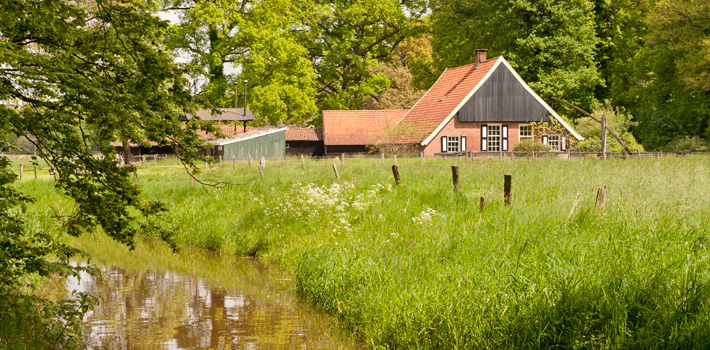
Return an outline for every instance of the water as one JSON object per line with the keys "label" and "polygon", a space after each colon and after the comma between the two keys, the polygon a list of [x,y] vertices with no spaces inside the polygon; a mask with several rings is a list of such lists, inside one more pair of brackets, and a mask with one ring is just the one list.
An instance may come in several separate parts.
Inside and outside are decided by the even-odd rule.
{"label": "water", "polygon": [[294,294],[291,281],[278,271],[249,258],[229,257],[196,249],[184,248],[180,254],[172,254],[161,242],[149,241],[139,244],[136,250],[130,252],[123,247],[107,240],[100,242],[95,241],[78,244],[93,255],[92,264],[98,263],[103,277],[100,281],[85,273],[79,280],[68,280],[68,289],[92,292],[102,297],[103,301],[85,316],[86,325],[85,334],[89,348],[100,349],[342,349],[360,347],[340,333],[330,319],[306,303]]}

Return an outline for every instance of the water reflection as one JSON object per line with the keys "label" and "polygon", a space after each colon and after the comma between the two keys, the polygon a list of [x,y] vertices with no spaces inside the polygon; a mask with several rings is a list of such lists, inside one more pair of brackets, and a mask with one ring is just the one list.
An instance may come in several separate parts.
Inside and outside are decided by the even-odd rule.
{"label": "water reflection", "polygon": [[[275,273],[253,260],[233,257],[226,258],[196,250],[159,257],[164,251],[155,252],[145,247],[118,257],[109,257],[99,266],[104,278],[98,281],[85,274],[79,281],[68,281],[68,288],[96,293],[104,299],[95,310],[86,315],[87,328],[84,333],[91,348],[132,349],[316,349],[350,348],[354,345],[338,336],[327,318],[301,301],[279,283],[286,283]],[[186,268],[184,254],[192,254]],[[193,268],[197,275],[184,270]]]}

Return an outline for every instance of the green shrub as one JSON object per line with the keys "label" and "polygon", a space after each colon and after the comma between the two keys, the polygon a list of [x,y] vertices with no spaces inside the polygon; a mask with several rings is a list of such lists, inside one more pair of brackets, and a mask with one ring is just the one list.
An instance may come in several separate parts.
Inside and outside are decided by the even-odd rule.
{"label": "green shrub", "polygon": [[697,136],[690,137],[685,137],[674,140],[669,143],[664,147],[664,151],[705,151],[710,149],[710,141],[704,139]]}
{"label": "green shrub", "polygon": [[549,151],[550,147],[544,144],[540,141],[536,139],[523,139],[515,146],[513,150],[519,152],[542,152]]}

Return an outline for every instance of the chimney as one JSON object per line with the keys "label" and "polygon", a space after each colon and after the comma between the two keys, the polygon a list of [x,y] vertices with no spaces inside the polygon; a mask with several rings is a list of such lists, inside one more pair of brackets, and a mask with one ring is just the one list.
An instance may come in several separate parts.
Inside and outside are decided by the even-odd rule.
{"label": "chimney", "polygon": [[480,64],[481,63],[487,60],[487,49],[476,49],[475,52],[475,67],[477,68]]}

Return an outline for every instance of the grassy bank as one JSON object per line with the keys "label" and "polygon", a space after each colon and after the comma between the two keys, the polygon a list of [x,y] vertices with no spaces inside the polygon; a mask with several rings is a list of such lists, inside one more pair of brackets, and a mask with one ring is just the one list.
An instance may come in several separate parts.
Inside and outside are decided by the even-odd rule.
{"label": "grassy bank", "polygon": [[[703,347],[710,344],[710,269],[707,248],[710,241],[710,160],[706,158],[670,157],[662,159],[591,161],[580,160],[518,161],[478,160],[470,163],[428,159],[423,167],[418,159],[398,160],[403,185],[393,186],[390,160],[385,167],[377,160],[347,160],[339,169],[343,182],[335,180],[331,161],[308,161],[304,170],[300,161],[267,162],[263,181],[255,167],[242,164],[204,172],[202,178],[229,184],[218,188],[191,187],[189,177],[178,167],[146,167],[140,171],[139,181],[146,197],[165,201],[172,210],[164,219],[179,241],[239,255],[254,255],[276,263],[295,277],[297,289],[372,344],[397,348],[634,348]],[[38,205],[29,209],[37,229],[53,224],[46,213],[64,213],[68,202],[52,192],[51,180],[29,180],[19,184],[38,198]],[[503,174],[513,174],[513,199],[511,207],[503,205]],[[595,190],[603,185],[608,187],[609,199],[603,212],[594,211]],[[456,194],[451,187],[451,164],[460,165],[461,187]],[[484,211],[479,210],[479,197],[489,194]],[[578,197],[580,206],[570,215],[570,209]]]}

